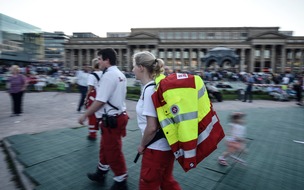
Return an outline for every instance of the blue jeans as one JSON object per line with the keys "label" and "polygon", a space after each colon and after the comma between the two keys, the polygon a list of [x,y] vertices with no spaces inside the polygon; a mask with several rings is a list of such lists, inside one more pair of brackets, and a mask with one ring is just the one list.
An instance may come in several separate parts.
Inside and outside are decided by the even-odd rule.
{"label": "blue jeans", "polygon": [[81,95],[77,110],[78,111],[80,111],[83,105],[84,105],[84,101],[86,96],[87,90],[87,86],[84,86],[78,85],[78,88]]}

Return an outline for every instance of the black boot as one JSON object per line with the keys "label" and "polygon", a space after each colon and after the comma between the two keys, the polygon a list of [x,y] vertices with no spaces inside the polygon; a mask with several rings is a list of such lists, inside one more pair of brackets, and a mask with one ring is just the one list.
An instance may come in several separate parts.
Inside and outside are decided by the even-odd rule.
{"label": "black boot", "polygon": [[100,183],[104,183],[106,175],[108,171],[103,171],[97,168],[95,173],[88,173],[87,176],[90,180]]}
{"label": "black boot", "polygon": [[110,190],[128,190],[127,181],[125,180],[121,182],[117,182],[115,181]]}

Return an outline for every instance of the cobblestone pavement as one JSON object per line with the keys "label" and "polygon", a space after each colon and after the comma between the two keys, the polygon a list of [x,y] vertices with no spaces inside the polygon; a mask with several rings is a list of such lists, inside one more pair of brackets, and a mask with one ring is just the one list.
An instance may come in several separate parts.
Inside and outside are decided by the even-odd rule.
{"label": "cobblestone pavement", "polygon": [[[76,93],[65,93],[59,94],[55,92],[26,93],[24,97],[24,112],[22,116],[10,117],[11,111],[11,104],[9,95],[5,92],[1,91],[0,94],[0,140],[14,135],[23,134],[31,134],[58,129],[71,128],[79,127],[77,120],[80,115],[76,110],[80,95]],[[252,103],[246,103],[239,101],[233,101],[215,102],[213,105],[217,112],[226,111],[236,111],[255,108],[274,108],[276,109],[292,107],[298,107],[293,101],[287,102],[265,101],[257,100]],[[9,170],[5,159],[5,155],[2,150],[0,153],[0,190],[13,190],[18,189],[12,180],[13,176]],[[135,109],[136,101],[127,101],[128,113],[131,119],[135,119],[136,117]]]}

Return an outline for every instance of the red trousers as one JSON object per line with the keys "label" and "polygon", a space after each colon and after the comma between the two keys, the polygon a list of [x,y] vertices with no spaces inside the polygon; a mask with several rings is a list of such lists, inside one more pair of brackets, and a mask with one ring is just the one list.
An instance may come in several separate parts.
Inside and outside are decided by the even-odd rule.
{"label": "red trousers", "polygon": [[147,148],[144,152],[142,162],[140,176],[139,189],[142,190],[181,190],[181,188],[176,180],[174,179],[173,174],[173,170],[174,162],[175,158],[171,150],[169,151],[161,151],[149,149]]}
{"label": "red trousers", "polygon": [[[99,125],[96,118],[95,114],[93,114],[88,117],[88,122],[89,136],[93,138],[96,138],[97,134],[97,132],[99,129]],[[96,92],[94,88],[93,90],[91,90],[88,96],[88,99],[86,103],[86,108],[88,109],[94,101],[96,96]]]}
{"label": "red trousers", "polygon": [[[90,91],[88,97],[88,99],[86,103],[86,109],[88,109],[94,101],[96,96],[96,92],[94,88],[93,90]],[[92,115],[88,117],[88,124],[91,125],[95,125],[97,121],[95,115],[96,114],[92,114]]]}
{"label": "red trousers", "polygon": [[101,124],[102,136],[100,143],[100,150],[99,155],[100,163],[104,165],[109,165],[115,176],[120,176],[126,174],[127,172],[126,162],[122,151],[122,137],[126,136],[126,128],[128,121],[129,117],[128,117],[127,113],[124,113],[118,116],[117,117],[117,127],[115,128],[105,127],[102,122]]}

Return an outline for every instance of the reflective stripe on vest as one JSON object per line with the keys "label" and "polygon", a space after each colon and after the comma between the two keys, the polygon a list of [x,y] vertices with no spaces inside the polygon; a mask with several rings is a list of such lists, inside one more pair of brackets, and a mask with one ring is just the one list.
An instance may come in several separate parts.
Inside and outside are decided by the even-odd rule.
{"label": "reflective stripe on vest", "polygon": [[175,124],[179,123],[183,121],[194,119],[197,119],[198,115],[198,112],[192,112],[188,113],[180,114],[172,118],[167,118],[160,122],[161,127],[163,128],[171,124],[172,124],[176,123]]}
{"label": "reflective stripe on vest", "polygon": [[[213,116],[211,122],[203,132],[199,134],[197,144],[198,145],[204,141],[209,136],[211,131],[212,131],[213,127],[218,121],[217,117],[215,116]],[[191,158],[196,156],[196,148],[191,150],[187,150],[179,149],[179,150],[174,152],[175,157],[177,158],[181,156],[184,156],[186,158]]]}
{"label": "reflective stripe on vest", "polygon": [[205,95],[206,88],[204,87],[206,86],[204,86],[200,88],[198,92],[198,97],[199,99]]}

